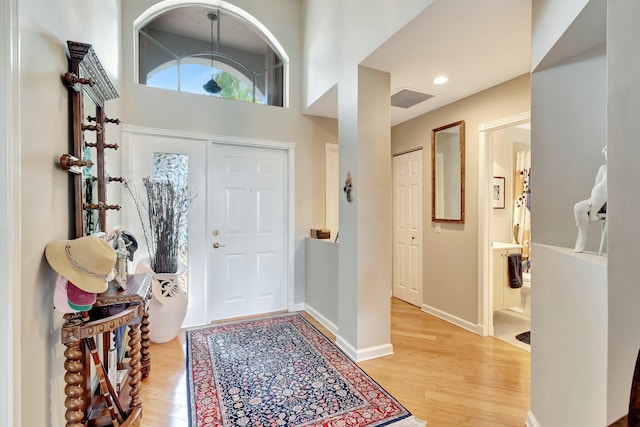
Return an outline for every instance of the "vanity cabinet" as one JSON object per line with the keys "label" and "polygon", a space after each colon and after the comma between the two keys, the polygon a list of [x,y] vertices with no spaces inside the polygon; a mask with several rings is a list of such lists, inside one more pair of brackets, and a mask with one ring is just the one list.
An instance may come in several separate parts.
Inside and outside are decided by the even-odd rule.
{"label": "vanity cabinet", "polygon": [[509,286],[508,257],[511,254],[522,254],[522,248],[517,246],[509,247],[494,247],[493,254],[493,310],[495,311],[521,305],[521,288],[512,288]]}

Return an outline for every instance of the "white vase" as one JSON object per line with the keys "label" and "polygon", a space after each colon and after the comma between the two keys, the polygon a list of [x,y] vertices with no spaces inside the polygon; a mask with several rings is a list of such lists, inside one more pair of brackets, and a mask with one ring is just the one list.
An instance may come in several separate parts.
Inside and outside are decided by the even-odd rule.
{"label": "white vase", "polygon": [[150,272],[152,275],[152,297],[149,303],[148,309],[149,317],[149,337],[152,343],[164,343],[172,340],[178,335],[186,314],[188,301],[186,292],[179,283],[179,278],[185,271],[185,266],[179,262],[178,267],[177,273],[155,273],[151,270],[148,257],[140,261],[136,267],[136,273]]}

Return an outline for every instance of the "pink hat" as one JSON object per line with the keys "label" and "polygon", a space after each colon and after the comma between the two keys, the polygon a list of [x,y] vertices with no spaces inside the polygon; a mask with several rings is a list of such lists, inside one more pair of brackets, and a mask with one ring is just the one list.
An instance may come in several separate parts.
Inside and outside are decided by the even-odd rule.
{"label": "pink hat", "polygon": [[92,293],[84,291],[76,286],[68,280],[67,287],[67,297],[69,302],[72,307],[77,306],[89,306],[93,305],[96,301],[96,293]]}
{"label": "pink hat", "polygon": [[55,309],[63,313],[73,313],[78,312],[69,306],[67,299],[67,279],[62,276],[63,275],[58,275],[55,288],[54,295],[54,309]]}

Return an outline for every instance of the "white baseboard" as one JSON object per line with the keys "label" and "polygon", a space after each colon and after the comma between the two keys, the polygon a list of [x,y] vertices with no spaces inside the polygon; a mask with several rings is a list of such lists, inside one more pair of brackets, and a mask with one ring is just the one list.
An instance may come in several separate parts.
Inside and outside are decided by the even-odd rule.
{"label": "white baseboard", "polygon": [[391,343],[357,350],[346,341],[345,339],[338,335],[336,335],[336,345],[355,362],[359,362],[393,354],[393,347]]}
{"label": "white baseboard", "polygon": [[528,427],[541,427],[537,420],[531,411],[528,411],[527,416],[527,418],[525,422],[525,426]]}
{"label": "white baseboard", "polygon": [[317,321],[323,326],[329,330],[333,335],[338,335],[338,327],[334,323],[330,321],[316,310],[312,307],[307,304],[303,304],[303,310],[309,314]]}
{"label": "white baseboard", "polygon": [[421,310],[425,312],[435,316],[455,325],[479,335],[483,336],[485,328],[481,325],[475,324],[430,306],[423,304]]}
{"label": "white baseboard", "polygon": [[393,354],[393,345],[390,343],[381,345],[358,350],[358,356],[355,362],[361,362],[367,360],[374,359],[380,357],[391,355]]}
{"label": "white baseboard", "polygon": [[304,307],[306,307],[304,303],[300,303],[296,304],[293,304],[289,305],[289,310],[290,312],[303,311],[307,308]]}
{"label": "white baseboard", "polygon": [[493,331],[492,333],[489,333],[489,328],[485,325],[481,324],[477,324],[479,325],[476,325],[477,333],[482,336],[488,336],[493,335]]}
{"label": "white baseboard", "polygon": [[343,352],[349,356],[352,360],[357,361],[357,353],[356,349],[351,346],[345,339],[338,335],[336,335],[336,344]]}
{"label": "white baseboard", "polygon": [[336,345],[355,362],[359,362],[393,354],[393,347],[391,343],[357,350],[343,338],[339,334],[339,329],[334,323],[330,321],[311,306],[305,304],[304,310],[309,314],[323,326],[336,336]]}

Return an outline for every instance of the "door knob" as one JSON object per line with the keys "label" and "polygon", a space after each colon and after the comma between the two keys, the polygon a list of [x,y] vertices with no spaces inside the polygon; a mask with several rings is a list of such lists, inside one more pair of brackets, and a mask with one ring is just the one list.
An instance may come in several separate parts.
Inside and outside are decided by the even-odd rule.
{"label": "door knob", "polygon": [[218,248],[226,246],[223,244],[218,243],[220,242],[214,242],[212,246],[213,246],[214,249],[218,249]]}

